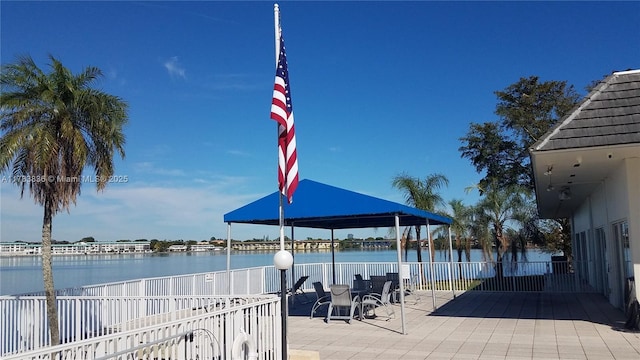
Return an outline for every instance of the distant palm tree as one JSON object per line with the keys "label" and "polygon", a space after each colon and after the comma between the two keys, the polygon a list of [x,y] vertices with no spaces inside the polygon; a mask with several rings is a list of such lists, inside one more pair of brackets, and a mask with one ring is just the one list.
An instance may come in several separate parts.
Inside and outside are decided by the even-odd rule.
{"label": "distant palm tree", "polygon": [[27,186],[33,199],[44,208],[42,235],[42,263],[49,329],[52,345],[60,344],[60,340],[52,268],[51,250],[52,218],[58,212],[69,209],[81,192],[82,174],[86,166],[95,169],[95,181],[98,191],[103,190],[114,173],[113,155],[116,151],[123,159],[125,139],[123,128],[127,121],[127,104],[121,99],[90,87],[92,83],[103,74],[96,67],[89,67],[77,75],[73,74],[51,55],[51,73],[45,74],[30,57],[20,57],[16,63],[3,66],[0,81],[2,88],[0,98],[2,139],[0,137],[0,172],[11,171],[12,182],[21,188],[21,198]]}
{"label": "distant palm tree", "polygon": [[[438,191],[442,186],[448,186],[448,180],[443,174],[431,174],[424,180],[404,174],[394,177],[392,184],[394,187],[404,192],[405,202],[409,205],[421,210],[436,212],[436,208],[443,206],[445,203]],[[417,243],[417,261],[422,263],[421,244],[421,230],[421,226],[415,226]],[[429,233],[429,245],[432,260],[434,260],[434,254],[432,240]]]}
{"label": "distant palm tree", "polygon": [[481,223],[485,223],[491,226],[497,252],[496,263],[496,270],[497,276],[502,277],[502,261],[504,253],[510,248],[510,240],[505,231],[508,222],[520,220],[521,209],[527,205],[526,195],[526,191],[523,187],[517,186],[511,186],[501,187],[497,181],[491,181],[483,187],[477,186],[481,193],[482,197],[477,205],[476,212]]}
{"label": "distant palm tree", "polygon": [[470,237],[471,208],[464,205],[461,199],[454,199],[449,201],[449,205],[452,211],[452,215],[447,215],[454,220],[451,225],[451,230],[455,240],[456,248],[458,257],[457,258],[457,262],[462,262],[462,254],[465,253],[466,261],[470,261],[471,240]]}
{"label": "distant palm tree", "polygon": [[513,232],[512,239],[513,239],[511,248],[512,256],[512,261],[516,262],[518,259],[518,253],[526,261],[527,249],[528,243],[539,244],[544,244],[544,234],[541,230],[542,225],[544,222],[538,217],[537,208],[533,197],[529,192],[525,192],[522,201],[522,205],[513,213],[513,220],[519,225],[518,229]]}
{"label": "distant palm tree", "polygon": [[492,252],[493,248],[493,240],[490,229],[490,220],[485,214],[483,209],[476,205],[470,207],[471,217],[470,232],[472,237],[482,250],[483,261],[492,262],[494,261]]}

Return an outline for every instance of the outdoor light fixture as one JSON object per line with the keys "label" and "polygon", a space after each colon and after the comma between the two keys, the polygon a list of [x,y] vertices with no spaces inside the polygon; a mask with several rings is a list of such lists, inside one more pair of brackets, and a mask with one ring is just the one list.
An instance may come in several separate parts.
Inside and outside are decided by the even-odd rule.
{"label": "outdoor light fixture", "polygon": [[281,270],[285,270],[290,269],[293,263],[293,258],[292,254],[288,251],[284,250],[279,250],[274,256],[274,264],[277,269]]}
{"label": "outdoor light fixture", "polygon": [[578,167],[580,166],[582,161],[582,157],[578,157],[577,156],[576,161],[573,165],[573,167]]}
{"label": "outdoor light fixture", "polygon": [[549,191],[555,190],[551,182],[551,178],[553,166],[551,165],[549,165],[547,170],[544,174],[546,177],[547,175],[549,179],[549,183],[548,186],[546,190]]}
{"label": "outdoor light fixture", "polygon": [[560,191],[558,197],[559,195],[559,200],[570,200],[571,198],[571,192],[569,187],[563,187]]}

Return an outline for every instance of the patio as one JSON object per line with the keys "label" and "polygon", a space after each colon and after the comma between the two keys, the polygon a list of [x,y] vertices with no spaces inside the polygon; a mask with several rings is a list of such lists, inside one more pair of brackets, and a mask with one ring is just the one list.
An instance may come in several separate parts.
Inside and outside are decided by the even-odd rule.
{"label": "patio", "polygon": [[[609,304],[603,296],[598,294],[544,293],[467,292],[459,295],[453,301],[451,292],[438,292],[436,299],[438,310],[432,313],[433,303],[430,292],[421,292],[419,301],[415,303],[413,296],[407,296],[405,305],[406,309],[407,335],[402,335],[401,322],[399,318],[388,321],[383,317],[350,322],[333,321],[329,324],[323,322],[326,306],[313,319],[309,319],[311,304],[294,303],[290,308],[288,327],[289,348],[293,350],[317,351],[323,360],[358,359],[613,359],[640,359],[640,332],[631,332],[624,329],[624,314]],[[315,294],[310,294],[309,298],[315,298]]]}

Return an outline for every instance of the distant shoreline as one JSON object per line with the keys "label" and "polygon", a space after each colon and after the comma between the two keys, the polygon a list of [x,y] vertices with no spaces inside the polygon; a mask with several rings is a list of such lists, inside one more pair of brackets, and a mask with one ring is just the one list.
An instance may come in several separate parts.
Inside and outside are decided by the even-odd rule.
{"label": "distant shoreline", "polygon": [[[61,253],[52,254],[53,257],[68,256],[120,256],[124,255],[129,256],[147,256],[160,255],[183,254],[226,254],[226,248],[222,248],[221,250],[210,250],[204,251],[200,250],[161,252],[150,251],[152,252],[140,252],[106,253],[75,253],[59,254]],[[237,253],[241,254],[252,253],[260,254],[269,253],[275,253],[271,250],[248,250],[232,249],[231,254]],[[23,257],[41,257],[43,254],[11,254],[1,253],[0,258]],[[315,249],[311,250],[296,250],[295,253],[321,253],[330,252],[330,249]],[[376,249],[361,249],[358,251],[379,251]],[[336,249],[338,251],[342,250]]]}

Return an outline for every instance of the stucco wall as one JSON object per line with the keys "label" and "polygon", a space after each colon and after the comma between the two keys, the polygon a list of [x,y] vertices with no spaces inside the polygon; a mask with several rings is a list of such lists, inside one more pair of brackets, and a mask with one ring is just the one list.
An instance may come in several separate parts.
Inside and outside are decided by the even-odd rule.
{"label": "stucco wall", "polygon": [[636,297],[640,302],[640,157],[625,159],[626,170],[628,188],[629,210],[629,234],[632,258],[635,278],[636,290]]}
{"label": "stucco wall", "polygon": [[[640,225],[640,159],[627,159],[616,168],[578,209],[574,212],[572,220],[573,229],[574,249],[576,235],[584,231],[587,237],[587,243],[594,241],[594,229],[603,228],[605,233],[607,248],[607,261],[609,265],[608,281],[611,292],[609,296],[610,302],[618,307],[623,305],[624,280],[622,275],[621,264],[622,259],[619,244],[615,244],[612,228],[613,224],[626,220],[629,226],[629,233],[631,241],[632,260],[634,264],[634,274],[640,274],[640,229],[637,229]],[[594,247],[588,246],[587,251],[591,259]],[[640,296],[640,291],[636,286],[636,293]]]}

